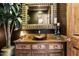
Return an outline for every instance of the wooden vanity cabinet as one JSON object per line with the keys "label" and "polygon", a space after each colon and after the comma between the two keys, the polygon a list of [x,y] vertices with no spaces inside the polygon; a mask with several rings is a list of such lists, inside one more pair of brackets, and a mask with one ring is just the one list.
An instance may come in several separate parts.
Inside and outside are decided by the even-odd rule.
{"label": "wooden vanity cabinet", "polygon": [[16,42],[15,45],[16,49],[15,49],[17,57],[18,56],[62,56],[66,55],[66,42],[61,40],[50,40],[52,41],[48,40],[46,41],[33,41],[27,42],[29,41],[21,42]]}

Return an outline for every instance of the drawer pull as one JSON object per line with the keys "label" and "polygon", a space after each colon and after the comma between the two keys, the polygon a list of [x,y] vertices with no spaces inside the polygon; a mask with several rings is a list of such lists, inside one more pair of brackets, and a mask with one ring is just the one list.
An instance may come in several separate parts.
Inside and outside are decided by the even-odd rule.
{"label": "drawer pull", "polygon": [[46,45],[39,45],[41,44],[38,45],[34,44],[36,45],[32,45],[32,49],[46,49]]}

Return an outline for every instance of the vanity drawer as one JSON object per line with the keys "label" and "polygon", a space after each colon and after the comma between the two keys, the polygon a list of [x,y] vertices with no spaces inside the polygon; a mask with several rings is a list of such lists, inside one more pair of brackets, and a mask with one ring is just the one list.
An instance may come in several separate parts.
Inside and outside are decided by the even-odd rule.
{"label": "vanity drawer", "polygon": [[51,45],[50,43],[48,47],[50,48],[48,49],[63,49],[63,44],[53,43]]}
{"label": "vanity drawer", "polygon": [[46,49],[47,47],[47,45],[45,44],[33,44],[32,47],[32,49]]}
{"label": "vanity drawer", "polygon": [[16,49],[31,49],[31,44],[17,44],[16,47]]}

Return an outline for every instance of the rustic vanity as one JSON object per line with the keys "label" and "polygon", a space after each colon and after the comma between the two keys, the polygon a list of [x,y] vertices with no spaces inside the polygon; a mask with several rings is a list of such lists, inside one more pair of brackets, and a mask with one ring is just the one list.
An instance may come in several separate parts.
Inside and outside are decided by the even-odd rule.
{"label": "rustic vanity", "polygon": [[55,36],[52,34],[47,34],[47,36],[46,40],[34,40],[32,36],[34,34],[30,34],[31,36],[32,37],[27,37],[23,39],[22,38],[15,41],[15,47],[16,55],[19,56],[65,56],[66,54],[66,45],[67,41],[66,43],[66,37],[62,35],[59,37]]}
{"label": "rustic vanity", "polygon": [[[22,4],[22,16],[21,14],[22,18],[22,31],[25,31],[29,33],[27,33],[23,32],[27,35],[25,35],[17,40],[15,42],[15,47],[16,55],[19,56],[62,56],[66,55],[66,46],[67,42],[66,39],[68,39],[64,36],[59,34],[61,33],[57,30],[61,30],[59,28],[60,24],[60,23],[57,22],[57,4],[52,4],[48,3],[44,4],[41,3],[37,4]],[[58,32],[59,36],[54,35],[56,32],[56,35]],[[44,38],[42,39],[37,39],[40,38],[42,37]],[[46,34],[41,36],[40,35],[42,34]],[[44,35],[46,37],[43,37]],[[39,38],[34,38],[37,37]],[[59,25],[57,25],[58,23]],[[37,35],[35,35],[36,33]],[[37,36],[38,34],[39,36]],[[56,27],[57,26],[59,27]],[[57,31],[54,31],[55,30]]]}

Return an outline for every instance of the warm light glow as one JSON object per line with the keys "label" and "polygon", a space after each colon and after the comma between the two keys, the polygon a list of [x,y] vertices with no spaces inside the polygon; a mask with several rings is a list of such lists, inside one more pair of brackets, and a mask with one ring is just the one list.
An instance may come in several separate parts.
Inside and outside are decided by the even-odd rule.
{"label": "warm light glow", "polygon": [[60,26],[60,23],[57,23],[57,26]]}
{"label": "warm light glow", "polygon": [[54,24],[57,24],[57,18],[54,18]]}
{"label": "warm light glow", "polygon": [[43,19],[41,18],[39,19],[38,20],[38,24],[43,24]]}
{"label": "warm light glow", "polygon": [[25,31],[21,31],[20,34],[20,36],[22,36],[26,35],[26,32]]}
{"label": "warm light glow", "polygon": [[42,11],[40,9],[38,12],[38,24],[42,24],[43,22],[42,15]]}

